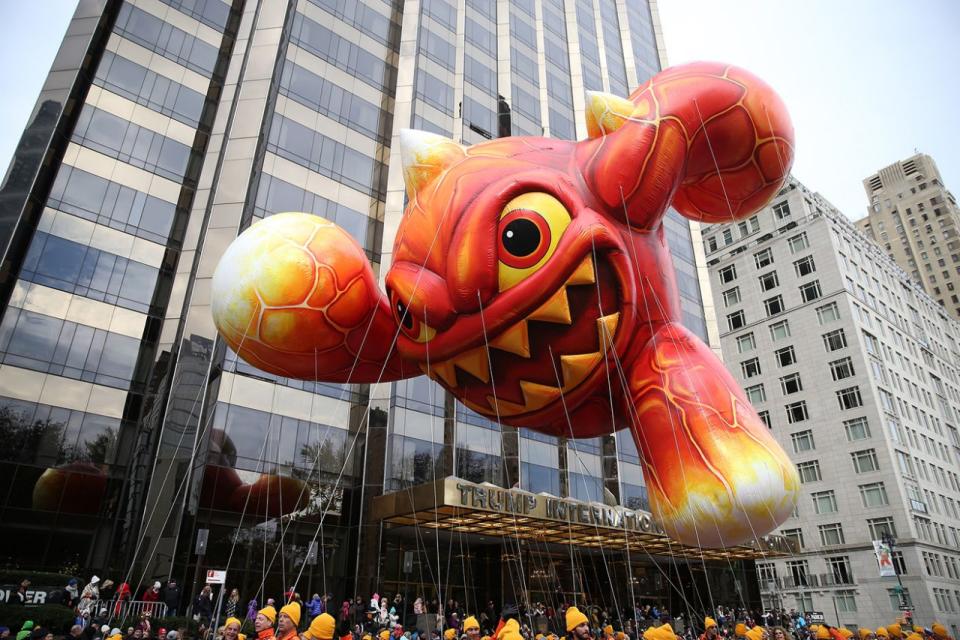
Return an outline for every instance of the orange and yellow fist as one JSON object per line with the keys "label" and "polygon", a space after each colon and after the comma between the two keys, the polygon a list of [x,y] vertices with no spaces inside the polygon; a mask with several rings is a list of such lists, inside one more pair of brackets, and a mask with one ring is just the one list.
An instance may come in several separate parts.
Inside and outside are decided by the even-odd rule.
{"label": "orange and yellow fist", "polygon": [[215,324],[224,340],[247,362],[268,372],[297,378],[344,379],[355,362],[357,335],[362,334],[369,316],[381,301],[369,263],[361,247],[342,229],[328,220],[306,213],[280,213],[257,222],[245,231],[228,247],[216,269],[212,285],[212,305]]}
{"label": "orange and yellow fist", "polygon": [[657,332],[635,365],[630,387],[639,425],[633,433],[643,457],[652,510],[672,537],[686,544],[707,547],[725,547],[745,543],[776,528],[789,517],[798,497],[799,479],[795,468],[733,379],[710,349],[682,326],[670,324]]}

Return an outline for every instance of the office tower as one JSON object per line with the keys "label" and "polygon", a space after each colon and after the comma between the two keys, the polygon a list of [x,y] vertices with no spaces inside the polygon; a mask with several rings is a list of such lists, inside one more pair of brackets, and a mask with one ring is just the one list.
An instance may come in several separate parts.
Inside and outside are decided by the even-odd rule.
{"label": "office tower", "polygon": [[[210,279],[221,253],[240,231],[258,219],[282,211],[306,211],[337,222],[362,245],[378,274],[385,274],[404,199],[396,137],[402,127],[422,128],[472,143],[511,134],[585,137],[584,92],[591,89],[626,95],[660,68],[655,6],[642,0],[361,0],[85,0],[80,4],[4,185],[0,405],[7,442],[2,507],[3,554],[25,568],[54,569],[69,563],[129,579],[133,588],[170,575],[197,588],[205,569],[224,569],[245,598],[279,593],[296,581],[303,593],[414,589],[443,583],[475,604],[513,589],[501,556],[519,572],[540,571],[539,594],[597,590],[582,574],[601,560],[597,543],[579,534],[576,547],[529,549],[499,528],[473,524],[456,532],[435,491],[428,523],[412,522],[421,512],[400,505],[453,475],[471,486],[513,488],[645,510],[646,492],[632,438],[611,436],[575,442],[501,427],[460,406],[425,377],[393,384],[341,385],[279,378],[240,362],[216,336],[210,313]],[[696,257],[700,249],[697,227],[673,214],[666,221],[687,326],[707,338]],[[634,571],[618,550],[620,584],[666,596],[672,583],[643,555]],[[454,562],[437,567],[441,543]]]}
{"label": "office tower", "polygon": [[953,194],[947,190],[934,159],[927,154],[919,153],[884,168],[862,181],[869,202],[868,215],[855,223],[864,233],[882,247],[913,279],[922,284],[924,290],[950,313],[954,319],[960,319],[960,241],[957,235],[960,224],[960,209]]}
{"label": "office tower", "polygon": [[[761,213],[736,225],[713,225],[703,230],[725,361],[768,426],[796,463],[803,487],[796,511],[778,531],[800,545],[796,556],[757,563],[764,606],[822,612],[828,624],[867,627],[890,623],[909,607],[919,625],[930,626],[936,619],[956,629],[960,619],[960,440],[957,429],[960,406],[960,325],[903,270],[821,196],[793,180]],[[896,576],[881,577],[872,541],[894,537],[893,561],[903,585],[902,600]]]}

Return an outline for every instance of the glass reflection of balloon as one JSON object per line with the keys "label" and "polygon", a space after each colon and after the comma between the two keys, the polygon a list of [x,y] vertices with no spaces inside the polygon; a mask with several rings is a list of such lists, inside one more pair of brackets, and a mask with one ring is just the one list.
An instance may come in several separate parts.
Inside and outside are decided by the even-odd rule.
{"label": "glass reflection of balloon", "polygon": [[497,139],[468,147],[423,131],[401,131],[399,140],[409,203],[398,228],[384,294],[362,249],[339,227],[321,218],[301,213],[280,213],[250,227],[225,251],[213,280],[213,314],[221,335],[248,363],[278,375],[335,382],[376,382],[413,377],[426,372],[470,408],[494,420],[547,433],[585,437],[629,427],[641,453],[653,511],[676,540],[702,546],[730,546],[770,531],[790,515],[799,487],[795,469],[728,372],[705,344],[680,324],[681,310],[662,220],[669,205],[690,219],[713,223],[744,219],[766,204],[784,184],[793,158],[793,129],[779,97],[758,78],[736,67],[696,62],[663,71],[627,98],[591,93],[587,102],[588,139],[579,142],[523,137]]}

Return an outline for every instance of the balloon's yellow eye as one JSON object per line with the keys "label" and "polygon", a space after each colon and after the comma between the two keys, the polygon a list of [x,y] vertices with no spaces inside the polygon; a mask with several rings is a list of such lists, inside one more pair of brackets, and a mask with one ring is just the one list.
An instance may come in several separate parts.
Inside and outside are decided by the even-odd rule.
{"label": "balloon's yellow eye", "polygon": [[499,277],[499,290],[504,291],[514,286],[541,268],[554,253],[561,237],[571,220],[570,214],[560,201],[547,193],[532,192],[518,196],[508,203],[501,213],[498,229]]}

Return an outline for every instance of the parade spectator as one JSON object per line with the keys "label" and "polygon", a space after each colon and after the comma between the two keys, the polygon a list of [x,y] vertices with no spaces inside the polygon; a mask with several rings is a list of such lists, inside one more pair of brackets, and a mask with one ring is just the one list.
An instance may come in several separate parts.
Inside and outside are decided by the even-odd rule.
{"label": "parade spectator", "polygon": [[178,615],[178,610],[180,598],[180,590],[176,580],[172,578],[168,580],[168,582],[163,591],[162,598],[167,607],[167,611],[166,615],[172,617]]}

